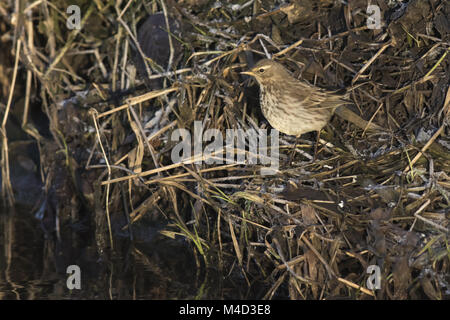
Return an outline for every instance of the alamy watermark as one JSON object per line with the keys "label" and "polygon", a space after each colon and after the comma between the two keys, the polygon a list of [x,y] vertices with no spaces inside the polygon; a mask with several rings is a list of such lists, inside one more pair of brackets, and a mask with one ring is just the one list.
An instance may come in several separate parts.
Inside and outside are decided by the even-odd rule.
{"label": "alamy watermark", "polygon": [[67,288],[71,290],[76,289],[81,289],[81,270],[79,266],[77,265],[69,265],[66,270],[66,274],[70,274],[67,279],[66,284]]}
{"label": "alamy watermark", "polygon": [[371,275],[367,278],[366,285],[369,290],[377,290],[381,289],[381,271],[379,266],[375,265],[369,265],[366,270],[367,274]]}
{"label": "alamy watermark", "polygon": [[381,29],[381,11],[379,6],[377,5],[368,5],[366,12],[368,16],[366,23],[369,30],[370,29]]}
{"label": "alamy watermark", "polygon": [[[69,14],[66,21],[66,27],[71,30],[75,29],[80,30],[81,28],[81,8],[77,5],[71,5],[66,8],[66,13]],[[366,13],[368,16],[366,23],[368,29],[381,29],[381,11],[378,5],[369,4],[366,9]]]}
{"label": "alamy watermark", "polygon": [[269,137],[266,129],[249,129],[245,131],[242,129],[226,129],[225,138],[220,130],[216,129],[208,129],[204,131],[201,121],[194,121],[194,130],[193,137],[187,129],[177,129],[172,132],[171,139],[172,142],[178,142],[172,149],[171,158],[173,163],[189,163],[200,164],[203,162],[207,164],[230,164],[234,163],[241,164],[261,164],[267,166],[261,168],[261,175],[271,175],[275,174],[279,167],[279,131],[272,129]]}
{"label": "alamy watermark", "polygon": [[71,30],[75,29],[80,30],[81,28],[81,11],[79,6],[75,5],[69,5],[71,6],[67,7],[66,13],[71,15],[67,17],[66,23],[66,27]]}

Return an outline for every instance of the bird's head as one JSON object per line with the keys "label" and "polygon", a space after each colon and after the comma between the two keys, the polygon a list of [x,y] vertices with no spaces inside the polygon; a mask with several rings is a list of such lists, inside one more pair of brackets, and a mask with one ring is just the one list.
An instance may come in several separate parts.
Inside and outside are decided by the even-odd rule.
{"label": "bird's head", "polygon": [[291,77],[289,73],[280,63],[267,59],[263,59],[258,62],[253,68],[245,72],[240,73],[252,76],[257,80],[260,85],[263,85],[269,82],[273,82],[273,81],[277,82],[287,78]]}

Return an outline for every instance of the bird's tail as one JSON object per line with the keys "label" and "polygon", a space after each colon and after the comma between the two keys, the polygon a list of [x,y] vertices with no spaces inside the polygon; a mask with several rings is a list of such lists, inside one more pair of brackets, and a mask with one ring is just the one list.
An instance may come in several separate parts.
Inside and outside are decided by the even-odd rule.
{"label": "bird's tail", "polygon": [[338,106],[340,107],[336,108],[335,112],[339,117],[352,123],[358,127],[364,130],[375,131],[386,131],[386,130],[372,122],[369,122],[363,119],[355,113],[346,107],[344,106]]}

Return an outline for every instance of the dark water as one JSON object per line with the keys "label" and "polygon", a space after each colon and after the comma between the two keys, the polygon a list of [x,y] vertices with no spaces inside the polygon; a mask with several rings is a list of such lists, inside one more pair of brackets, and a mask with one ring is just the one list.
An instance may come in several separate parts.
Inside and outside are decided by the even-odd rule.
{"label": "dark water", "polygon": [[[41,221],[25,210],[1,210],[0,215],[0,300],[11,299],[182,299],[197,298],[204,279],[197,269],[191,248],[181,239],[174,240],[161,236],[156,230],[146,229],[155,235],[142,241],[125,238],[114,238],[114,251],[100,258],[94,239],[92,230],[61,232],[59,240],[55,232],[49,233],[44,230]],[[80,281],[81,289],[69,289],[67,283],[68,275],[67,268],[71,265],[79,266],[81,273]]]}

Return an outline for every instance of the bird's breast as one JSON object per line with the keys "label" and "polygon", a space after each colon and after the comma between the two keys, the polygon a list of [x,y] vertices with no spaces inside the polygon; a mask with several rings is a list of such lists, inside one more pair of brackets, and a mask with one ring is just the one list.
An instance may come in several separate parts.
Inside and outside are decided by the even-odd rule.
{"label": "bird's breast", "polygon": [[265,90],[261,90],[260,99],[261,110],[264,116],[273,128],[285,134],[297,136],[307,132],[319,130],[325,125],[328,119],[311,110],[305,110],[299,101],[293,101],[279,93],[272,92]]}

